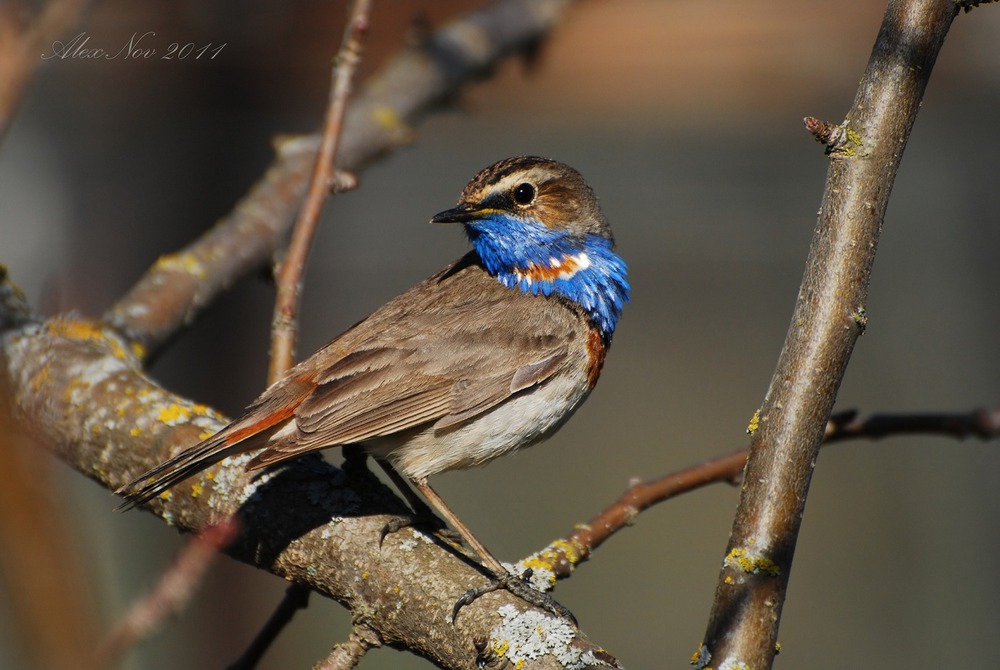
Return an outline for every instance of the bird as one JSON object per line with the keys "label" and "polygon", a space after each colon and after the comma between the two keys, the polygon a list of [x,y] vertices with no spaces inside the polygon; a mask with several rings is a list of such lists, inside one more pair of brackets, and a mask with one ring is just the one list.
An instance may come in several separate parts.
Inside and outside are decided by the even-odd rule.
{"label": "bird", "polygon": [[242,415],[217,433],[177,454],[119,489],[125,509],[145,503],[189,477],[232,455],[258,450],[245,468],[257,471],[310,451],[357,444],[380,463],[413,501],[401,480],[409,481],[473,549],[501,587],[509,587],[509,573],[427,483],[428,477],[447,471],[469,468],[543,441],[563,425],[588,396],[598,380],[620,315],[631,294],[626,264],[616,252],[613,234],[595,193],[577,170],[557,161],[536,156],[518,156],[499,161],[476,174],[464,188],[456,206],[432,216],[431,223],[463,225],[472,249],[458,260],[393,299],[292,368],[249,405]]}

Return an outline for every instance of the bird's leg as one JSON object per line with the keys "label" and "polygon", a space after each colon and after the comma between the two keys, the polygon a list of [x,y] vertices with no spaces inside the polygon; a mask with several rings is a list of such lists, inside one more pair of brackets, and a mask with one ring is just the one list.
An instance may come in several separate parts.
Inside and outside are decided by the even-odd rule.
{"label": "bird's leg", "polygon": [[493,579],[485,586],[471,589],[461,596],[454,606],[452,613],[452,622],[456,619],[459,610],[487,593],[500,589],[504,589],[532,605],[569,620],[576,624],[575,617],[563,606],[546,594],[533,588],[528,581],[532,575],[530,569],[522,575],[513,574],[500,563],[472,533],[443,500],[429,485],[425,478],[416,478],[411,480],[415,486],[451,525],[480,558],[488,570],[493,573]]}
{"label": "bird's leg", "polygon": [[400,475],[390,463],[376,458],[377,462],[392,481],[395,486],[406,499],[414,513],[414,517],[409,518],[401,517],[396,517],[390,520],[382,529],[379,540],[380,545],[386,536],[417,523],[424,523],[432,527],[439,532],[443,532],[449,540],[458,540],[451,533],[448,527],[421,498],[414,493],[407,479]]}
{"label": "bird's leg", "polygon": [[470,529],[466,526],[435,491],[430,487],[425,478],[415,478],[410,481],[458,533],[469,547],[478,555],[488,569],[498,577],[509,573],[502,565],[472,533]]}

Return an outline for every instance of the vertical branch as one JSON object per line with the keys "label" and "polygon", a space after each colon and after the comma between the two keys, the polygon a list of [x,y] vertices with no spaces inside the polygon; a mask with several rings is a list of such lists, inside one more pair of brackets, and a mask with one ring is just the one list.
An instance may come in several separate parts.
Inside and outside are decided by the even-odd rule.
{"label": "vertical branch", "polygon": [[294,229],[287,254],[276,275],[277,293],[272,328],[271,356],[268,377],[272,384],[292,365],[296,334],[297,315],[301,288],[301,279],[323,204],[331,187],[335,173],[335,161],[352,81],[362,51],[362,38],[367,30],[371,4],[371,0],[354,0],[341,46],[335,61],[322,139],[307,194]]}
{"label": "vertical branch", "polygon": [[759,427],[753,434],[742,496],[738,507],[703,646],[698,655],[700,666],[770,668],[797,536],[815,460],[853,347],[866,322],[865,303],[878,239],[894,178],[934,63],[958,7],[950,0],[891,0],[853,106],[843,126],[845,141],[830,153],[831,163],[818,221],[785,344],[760,413]]}

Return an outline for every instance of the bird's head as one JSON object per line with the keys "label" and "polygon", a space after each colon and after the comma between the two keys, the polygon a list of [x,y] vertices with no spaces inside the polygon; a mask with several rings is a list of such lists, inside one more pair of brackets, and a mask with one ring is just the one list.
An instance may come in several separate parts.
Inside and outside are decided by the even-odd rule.
{"label": "bird's head", "polygon": [[481,171],[466,186],[456,207],[439,213],[431,219],[437,223],[461,222],[487,270],[506,286],[536,295],[558,295],[577,302],[608,338],[629,295],[625,263],[614,251],[613,235],[595,194],[577,170],[554,160],[532,156],[522,156],[503,160]]}
{"label": "bird's head", "polygon": [[557,234],[577,236],[595,235],[613,240],[611,230],[601,210],[597,197],[578,171],[569,166],[550,159],[531,156],[522,156],[503,160],[481,171],[466,186],[456,207],[437,214],[432,222],[459,222],[465,224],[470,233],[516,234],[521,224],[542,226]]}

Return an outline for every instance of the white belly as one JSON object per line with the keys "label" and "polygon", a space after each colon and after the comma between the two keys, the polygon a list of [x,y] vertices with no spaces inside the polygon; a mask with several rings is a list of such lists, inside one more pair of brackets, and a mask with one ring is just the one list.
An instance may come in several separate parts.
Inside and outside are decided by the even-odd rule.
{"label": "white belly", "polygon": [[461,425],[436,432],[430,426],[366,442],[365,447],[373,456],[387,460],[401,473],[412,478],[421,478],[453,469],[463,469],[480,465],[509,452],[538,443],[560,427],[586,398],[590,391],[586,371],[581,369],[577,375],[556,375],[540,386],[523,392]]}

